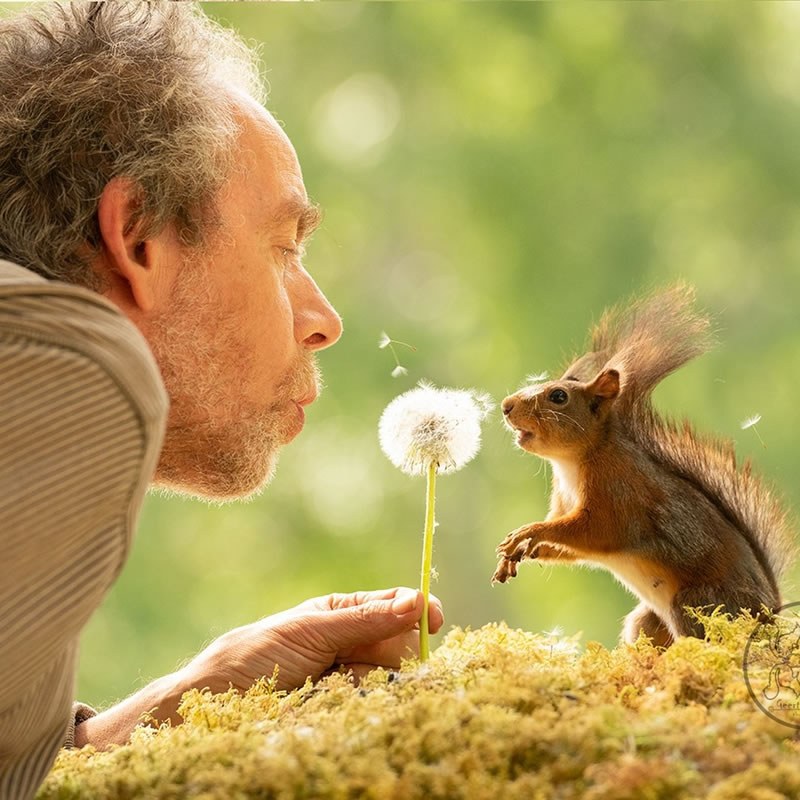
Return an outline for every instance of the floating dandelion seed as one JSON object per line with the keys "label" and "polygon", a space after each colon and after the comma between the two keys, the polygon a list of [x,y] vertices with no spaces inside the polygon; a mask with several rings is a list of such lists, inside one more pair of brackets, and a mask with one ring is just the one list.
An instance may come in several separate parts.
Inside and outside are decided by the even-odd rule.
{"label": "floating dandelion seed", "polygon": [[423,613],[420,622],[420,659],[425,662],[429,655],[428,615],[430,583],[432,575],[432,546],[435,523],[435,482],[437,471],[445,473],[458,470],[475,457],[480,447],[480,425],[493,406],[488,395],[469,390],[438,389],[427,383],[421,382],[417,387],[395,398],[384,410],[379,423],[379,438],[382,449],[393,464],[409,475],[427,475],[426,515],[421,576],[421,589],[424,599]]}
{"label": "floating dandelion seed", "polygon": [[378,345],[379,349],[385,349],[387,346],[391,351],[396,363],[396,365],[391,374],[394,377],[408,374],[407,369],[402,366],[393,345],[396,344],[404,346],[416,352],[417,348],[407,343],[391,339],[384,330],[379,337]]}
{"label": "floating dandelion seed", "polygon": [[762,417],[760,414],[756,414],[748,418],[741,423],[741,429],[746,430],[752,428],[763,448],[766,449],[766,445],[755,427],[755,425],[761,421]]}
{"label": "floating dandelion seed", "polygon": [[528,375],[526,378],[526,382],[530,384],[536,384],[541,383],[548,380],[550,374],[546,371],[536,374]]}

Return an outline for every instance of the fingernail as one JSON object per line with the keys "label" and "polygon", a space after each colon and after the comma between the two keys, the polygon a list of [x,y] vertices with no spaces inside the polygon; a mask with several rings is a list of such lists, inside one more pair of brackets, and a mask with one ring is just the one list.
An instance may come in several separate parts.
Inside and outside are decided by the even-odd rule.
{"label": "fingernail", "polygon": [[399,615],[406,614],[415,608],[417,599],[417,593],[411,589],[405,588],[398,591],[391,605],[392,612]]}

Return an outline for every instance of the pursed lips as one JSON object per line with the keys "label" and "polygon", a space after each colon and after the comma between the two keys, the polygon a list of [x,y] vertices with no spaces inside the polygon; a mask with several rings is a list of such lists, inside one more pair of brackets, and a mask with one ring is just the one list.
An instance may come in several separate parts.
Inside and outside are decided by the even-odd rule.
{"label": "pursed lips", "polygon": [[304,406],[311,404],[317,397],[316,391],[304,396],[300,399],[291,401],[294,406],[295,406],[297,418],[297,428],[289,435],[289,441],[299,434],[305,425],[305,415]]}

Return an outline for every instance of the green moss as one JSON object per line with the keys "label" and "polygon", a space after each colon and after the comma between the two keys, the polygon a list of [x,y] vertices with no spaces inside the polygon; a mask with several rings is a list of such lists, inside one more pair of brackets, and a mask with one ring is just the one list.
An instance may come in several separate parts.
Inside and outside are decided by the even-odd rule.
{"label": "green moss", "polygon": [[582,652],[576,640],[526,633],[495,623],[475,631],[452,630],[424,667],[409,661],[397,675],[377,669],[356,688],[345,675],[337,674],[288,694],[276,692],[272,681],[263,680],[246,694],[187,692],[181,709],[186,722],[177,728],[137,729],[130,744],[103,754],[86,749],[62,753],[38,796],[40,800],[55,798],[260,798],[493,799],[582,798],[589,800],[710,797],[716,800],[763,800],[800,796],[800,738],[795,730],[772,721],[752,703],[742,674],[742,654],[753,620],[706,616],[707,640],[681,639],[665,652],[644,641],[610,650],[590,641]]}

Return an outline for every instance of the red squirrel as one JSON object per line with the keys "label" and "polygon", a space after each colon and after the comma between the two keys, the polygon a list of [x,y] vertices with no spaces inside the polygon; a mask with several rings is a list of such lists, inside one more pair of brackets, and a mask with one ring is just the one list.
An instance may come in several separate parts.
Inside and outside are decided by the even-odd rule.
{"label": "red squirrel", "polygon": [[516,433],[516,445],[551,462],[553,474],[550,508],[546,521],[527,524],[507,535],[498,548],[500,560],[492,580],[502,582],[517,575],[517,563],[526,558],[546,562],[587,562],[607,568],[641,600],[626,618],[620,638],[634,643],[642,630],[657,645],[668,646],[680,635],[704,636],[703,627],[684,610],[684,606],[719,606],[734,615],[744,608],[757,615],[782,605],[778,582],[793,552],[788,517],[778,501],[753,473],[749,462],[737,468],[733,445],[728,441],[697,434],[689,423],[666,420],[655,411],[650,400],[652,390],[665,377],[712,346],[710,321],[694,310],[694,292],[683,284],[607,311],[592,332],[590,351],[570,365],[560,379],[524,388],[501,403],[506,423]]}

